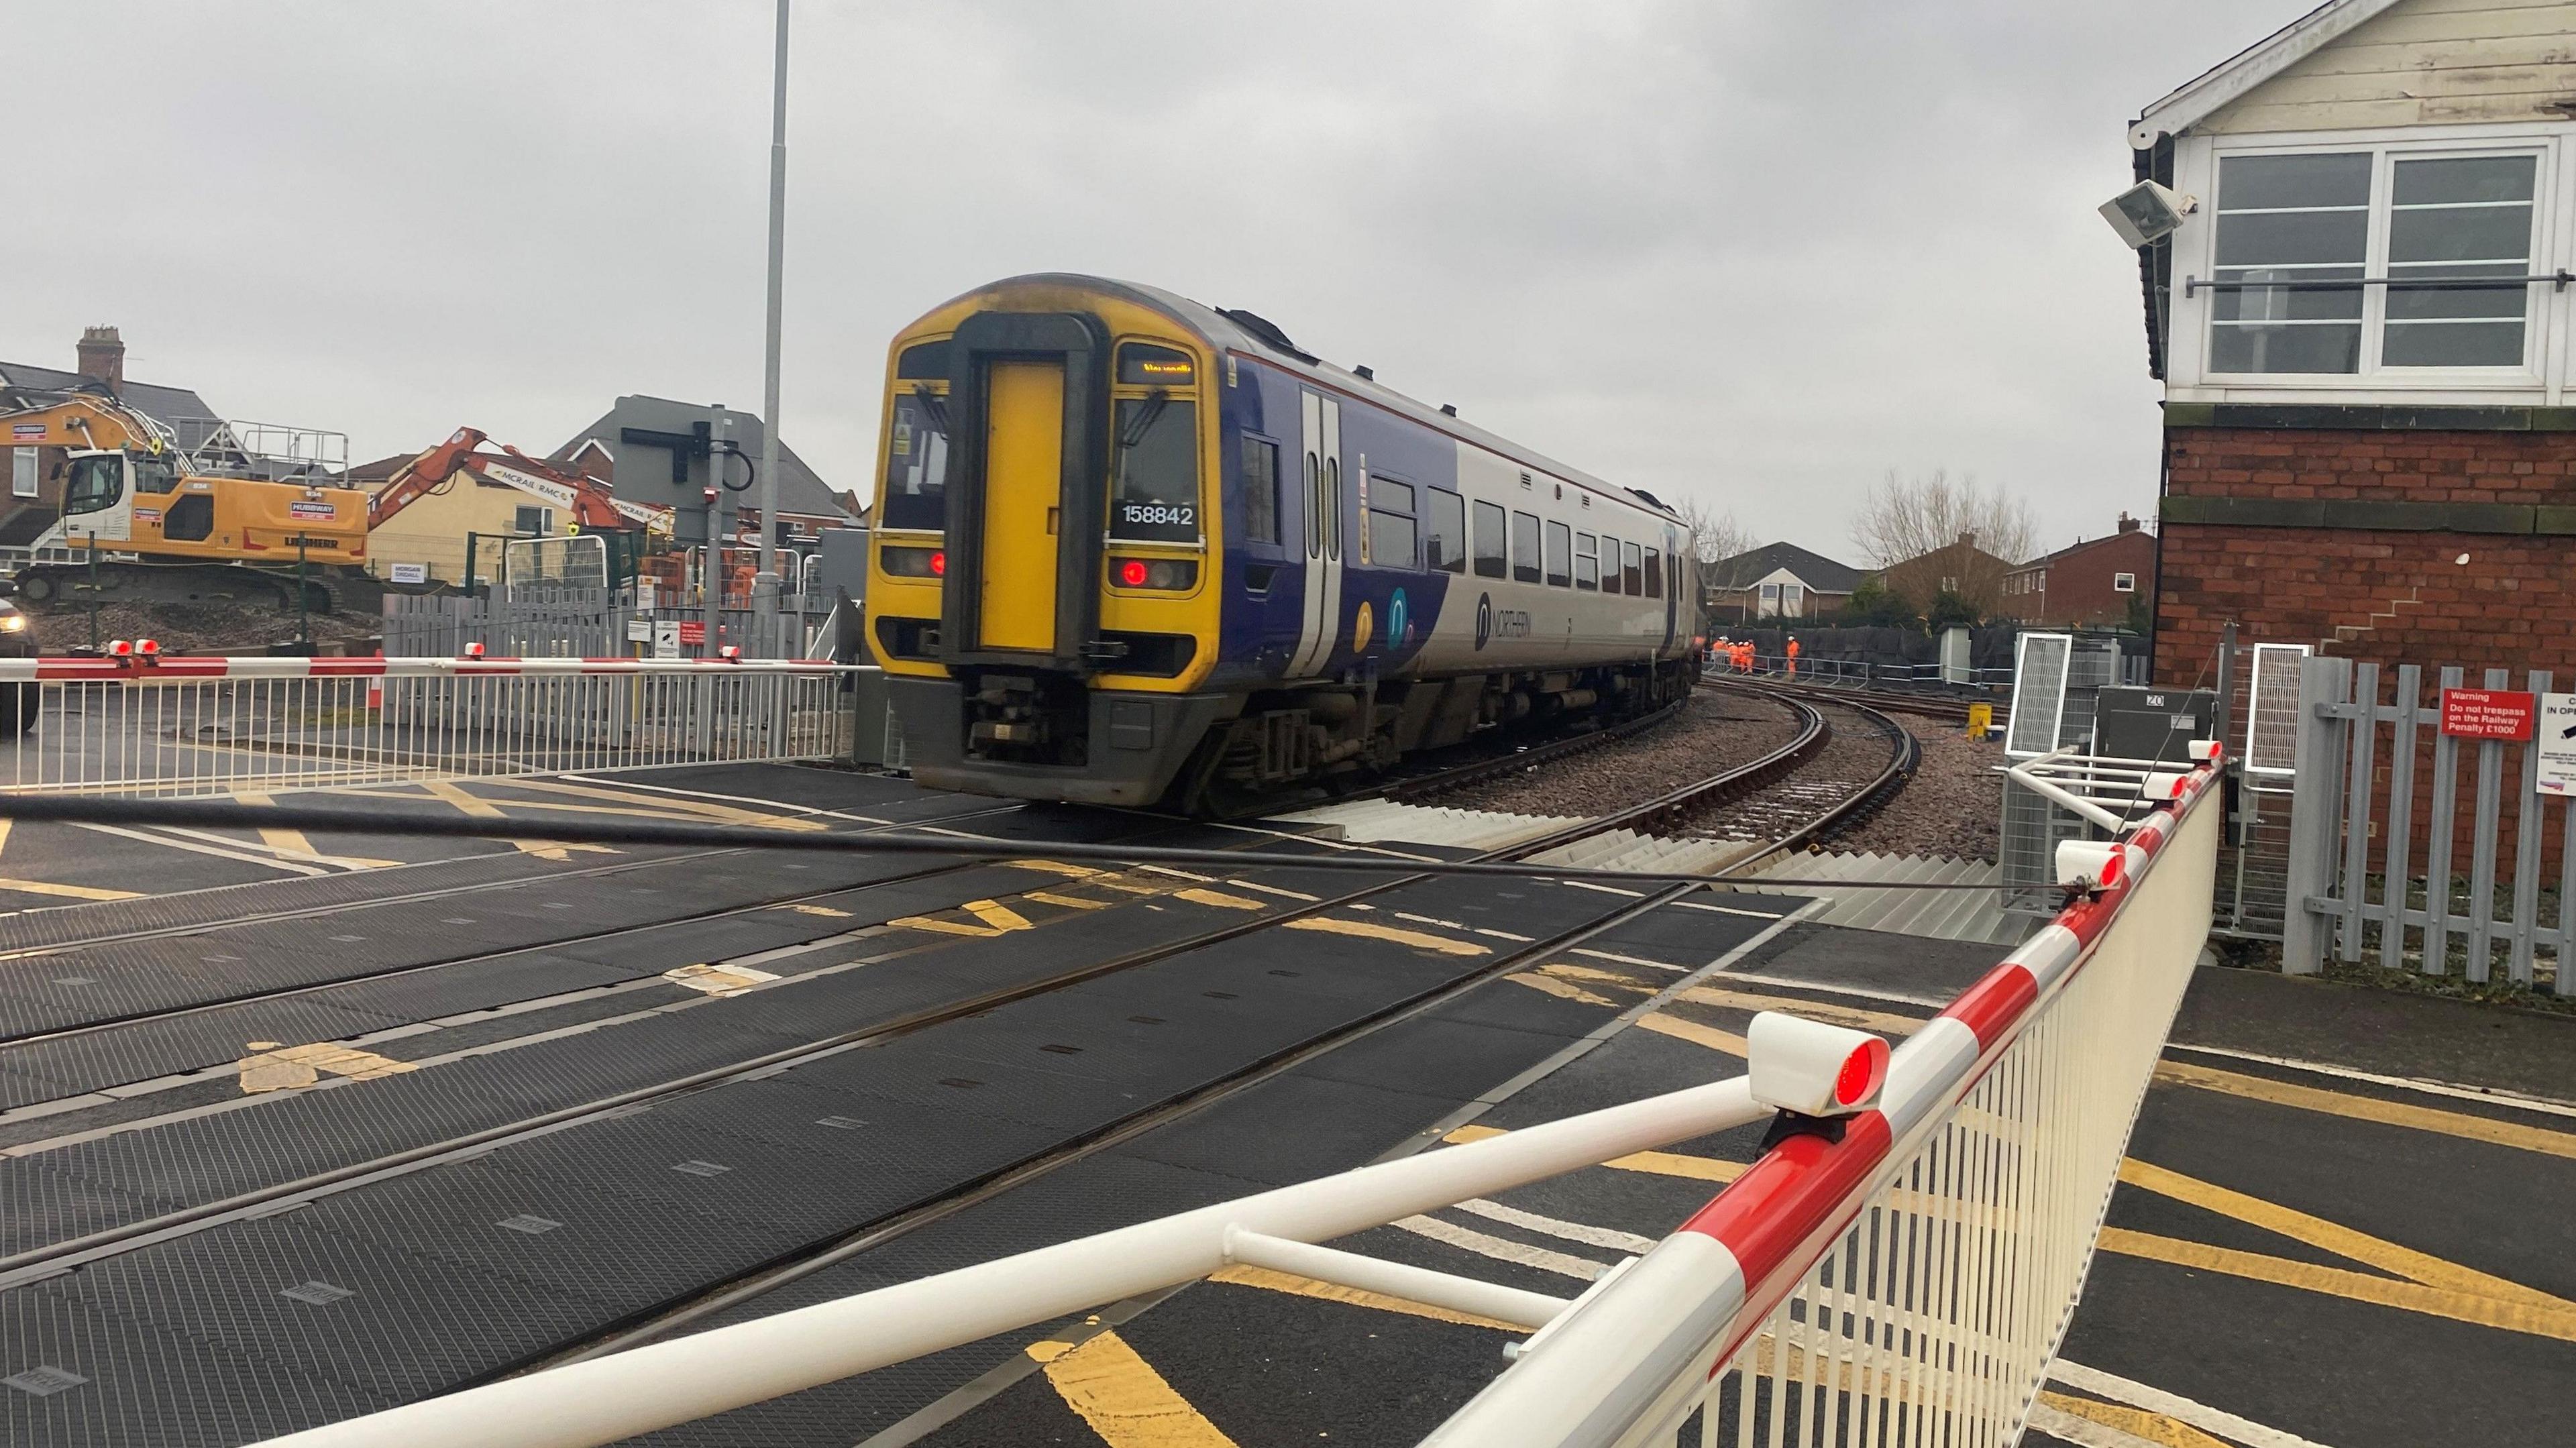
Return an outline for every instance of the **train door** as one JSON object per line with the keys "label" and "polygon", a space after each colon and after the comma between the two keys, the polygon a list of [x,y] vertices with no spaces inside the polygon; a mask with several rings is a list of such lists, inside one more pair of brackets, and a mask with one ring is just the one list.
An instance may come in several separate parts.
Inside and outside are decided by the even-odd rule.
{"label": "train door", "polygon": [[1342,565],[1341,484],[1338,401],[1310,391],[1302,394],[1301,476],[1305,518],[1304,611],[1298,650],[1290,671],[1300,675],[1318,672],[1330,658],[1338,641]]}
{"label": "train door", "polygon": [[1055,646],[1065,378],[1063,365],[1054,362],[996,361],[988,380],[985,489],[981,562],[983,643],[990,648],[1051,652]]}
{"label": "train door", "polygon": [[1664,551],[1656,566],[1665,574],[1663,581],[1666,604],[1666,614],[1661,655],[1672,654],[1680,624],[1683,567],[1676,549],[1677,530],[1668,525],[1664,529]]}

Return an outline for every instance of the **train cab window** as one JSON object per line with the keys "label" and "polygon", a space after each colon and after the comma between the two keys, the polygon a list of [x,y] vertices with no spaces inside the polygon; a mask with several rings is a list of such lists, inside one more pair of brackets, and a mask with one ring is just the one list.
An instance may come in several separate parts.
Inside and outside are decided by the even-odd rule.
{"label": "train cab window", "polygon": [[1663,597],[1663,576],[1660,552],[1655,549],[1649,548],[1644,550],[1643,580],[1645,596],[1652,598]]}
{"label": "train cab window", "polygon": [[1118,538],[1197,542],[1202,536],[1198,507],[1195,402],[1174,398],[1159,388],[1149,397],[1120,400],[1116,405],[1109,533]]}
{"label": "train cab window", "polygon": [[1241,471],[1244,506],[1244,542],[1277,544],[1280,540],[1278,516],[1278,444],[1246,435],[1242,440]]}
{"label": "train cab window", "polygon": [[[879,525],[884,529],[941,531],[945,525],[944,484],[950,450],[946,398],[918,381],[895,396],[888,447],[887,469],[880,500]],[[920,348],[906,350],[906,358]]]}
{"label": "train cab window", "polygon": [[1551,521],[1546,524],[1545,544],[1546,582],[1549,586],[1566,587],[1571,586],[1572,574],[1571,562],[1572,554],[1570,525]]}
{"label": "train cab window", "polygon": [[1541,581],[1540,554],[1540,521],[1534,514],[1514,512],[1512,516],[1511,543],[1512,576],[1516,581],[1535,584]]}
{"label": "train cab window", "polygon": [[950,344],[943,340],[917,344],[906,348],[898,355],[895,374],[898,381],[920,380],[945,382],[950,376]]}
{"label": "train cab window", "polygon": [[1424,490],[1424,505],[1422,517],[1425,568],[1451,573],[1463,573],[1466,567],[1465,502],[1459,495],[1435,488]]}
{"label": "train cab window", "polygon": [[1380,476],[1366,477],[1367,491],[1366,547],[1363,561],[1380,567],[1417,568],[1415,553],[1417,530],[1414,514],[1414,488],[1409,484]]}
{"label": "train cab window", "polygon": [[1643,593],[1641,545],[1627,542],[1623,547],[1623,558],[1624,592],[1632,596]]}
{"label": "train cab window", "polygon": [[1617,594],[1622,592],[1622,579],[1619,562],[1621,545],[1618,539],[1605,534],[1600,539],[1600,591],[1606,594]]}
{"label": "train cab window", "polygon": [[1595,591],[1598,587],[1598,540],[1594,534],[1579,532],[1574,535],[1574,585],[1578,590]]}
{"label": "train cab window", "polygon": [[1478,576],[1500,578],[1507,576],[1507,513],[1500,505],[1479,501],[1474,504],[1474,571]]}

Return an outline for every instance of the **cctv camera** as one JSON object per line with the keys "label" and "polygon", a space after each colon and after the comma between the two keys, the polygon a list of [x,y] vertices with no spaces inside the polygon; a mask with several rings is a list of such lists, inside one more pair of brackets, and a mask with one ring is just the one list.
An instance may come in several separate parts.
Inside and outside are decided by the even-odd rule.
{"label": "cctv camera", "polygon": [[2100,213],[2131,248],[2143,247],[2172,233],[2180,226],[2182,217],[2197,209],[2197,198],[2178,194],[2150,180],[2130,188],[2099,208]]}

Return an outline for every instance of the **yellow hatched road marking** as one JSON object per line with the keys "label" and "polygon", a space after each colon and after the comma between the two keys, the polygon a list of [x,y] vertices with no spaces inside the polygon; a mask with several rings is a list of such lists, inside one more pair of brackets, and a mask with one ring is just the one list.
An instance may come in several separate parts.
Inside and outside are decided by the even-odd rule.
{"label": "yellow hatched road marking", "polygon": [[140,898],[143,892],[0,877],[0,890],[28,893],[89,901],[110,901]]}
{"label": "yellow hatched road marking", "polygon": [[1525,1327],[1437,1306],[1271,1270],[1237,1264],[1222,1269],[1205,1280],[1392,1312],[1455,1324],[1522,1333],[1529,1331]]}
{"label": "yellow hatched road marking", "polygon": [[1031,1345],[1025,1351],[1040,1363],[1059,1396],[1112,1448],[1235,1448],[1234,1441],[1191,1405],[1114,1331],[1104,1331],[1076,1345],[1048,1339]]}
{"label": "yellow hatched road marking", "polygon": [[[378,859],[324,855],[301,830],[261,827],[256,830],[263,842],[271,848],[284,853],[298,854],[320,861],[364,868],[392,868],[400,862]],[[275,806],[274,796],[263,792],[236,791],[232,797],[238,802],[258,806]]]}
{"label": "yellow hatched road marking", "polygon": [[1508,975],[1505,979],[1563,999],[1596,1006],[1615,1007],[1619,1002],[1563,980],[1555,979],[1544,973],[1521,972]]}
{"label": "yellow hatched road marking", "polygon": [[1002,862],[1011,867],[1057,874],[1071,878],[1082,879],[1106,873],[1096,868],[1056,861],[1039,859],[1023,859]]}
{"label": "yellow hatched road marking", "polygon": [[2521,1302],[2560,1312],[2576,1313],[2576,1303],[2418,1251],[2282,1205],[2209,1183],[2130,1157],[2121,1164],[2120,1179],[2125,1183],[2241,1220],[2427,1286],[2506,1301]]}
{"label": "yellow hatched road marking", "polygon": [[[2134,1442],[2162,1448],[2231,1448],[2226,1442],[2172,1418],[2140,1409],[2043,1390],[2036,1400],[2043,1407],[2106,1427]],[[2033,1423],[2048,1432],[2046,1425]]]}
{"label": "yellow hatched road marking", "polygon": [[1326,933],[1379,940],[1450,955],[1471,956],[1491,953],[1489,947],[1421,932],[1367,922],[1343,920],[1323,917],[1309,917],[1285,922],[1286,929]]}
{"label": "yellow hatched road marking", "polygon": [[2353,1095],[2167,1060],[2156,1067],[2157,1080],[2303,1109],[2432,1132],[2576,1160],[2576,1135],[2492,1118]]}
{"label": "yellow hatched road marking", "polygon": [[1265,908],[1261,902],[1244,897],[1204,888],[1190,888],[1175,892],[1174,898],[1193,903],[1224,909],[1255,911]]}
{"label": "yellow hatched road marking", "polygon": [[693,964],[678,967],[664,973],[664,978],[687,988],[718,997],[738,995],[761,983],[778,979],[778,975],[746,966],[730,965]]}
{"label": "yellow hatched road marking", "polygon": [[1749,1045],[1743,1036],[1658,1011],[1640,1017],[1633,1023],[1640,1027],[1741,1058],[1749,1058]]}
{"label": "yellow hatched road marking", "polygon": [[1064,908],[1080,910],[1098,910],[1111,908],[1110,902],[1093,900],[1047,891],[1029,891],[1023,893],[1022,898]]}
{"label": "yellow hatched road marking", "polygon": [[[1620,1170],[1722,1183],[1733,1181],[1747,1169],[1748,1165],[1711,1158],[1650,1150],[1634,1153],[1604,1162],[1604,1166]],[[1505,1134],[1504,1129],[1471,1124],[1457,1128],[1442,1138],[1447,1143],[1460,1144]]]}
{"label": "yellow hatched road marking", "polygon": [[2119,1228],[2104,1227],[2098,1244],[2102,1250],[2265,1282],[2510,1331],[2576,1342],[2576,1312],[2397,1280]]}
{"label": "yellow hatched road marking", "polygon": [[968,901],[963,908],[997,931],[1026,930],[1034,928],[1030,921],[1011,908],[991,899]]}
{"label": "yellow hatched road marking", "polygon": [[853,918],[853,912],[814,904],[798,903],[777,907],[794,912],[818,917],[840,919]]}

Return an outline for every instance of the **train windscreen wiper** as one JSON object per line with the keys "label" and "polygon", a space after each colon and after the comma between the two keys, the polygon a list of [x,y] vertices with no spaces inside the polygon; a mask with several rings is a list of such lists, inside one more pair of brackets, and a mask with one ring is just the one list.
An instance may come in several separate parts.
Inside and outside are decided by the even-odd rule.
{"label": "train windscreen wiper", "polygon": [[935,430],[944,435],[949,432],[948,420],[943,399],[924,384],[917,383],[914,392],[915,399],[923,408]]}
{"label": "train windscreen wiper", "polygon": [[1140,445],[1168,405],[1169,395],[1166,389],[1156,388],[1148,396],[1143,405],[1130,415],[1126,425],[1120,429],[1118,441],[1121,449],[1132,449]]}

